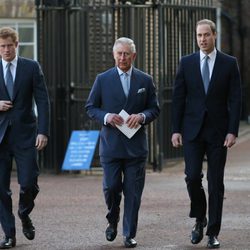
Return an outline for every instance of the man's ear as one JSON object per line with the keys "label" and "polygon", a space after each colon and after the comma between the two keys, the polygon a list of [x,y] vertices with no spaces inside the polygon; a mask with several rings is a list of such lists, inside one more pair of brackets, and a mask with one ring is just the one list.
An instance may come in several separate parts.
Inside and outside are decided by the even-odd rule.
{"label": "man's ear", "polygon": [[133,57],[133,62],[136,58],[137,54],[135,53],[134,52],[132,59]]}

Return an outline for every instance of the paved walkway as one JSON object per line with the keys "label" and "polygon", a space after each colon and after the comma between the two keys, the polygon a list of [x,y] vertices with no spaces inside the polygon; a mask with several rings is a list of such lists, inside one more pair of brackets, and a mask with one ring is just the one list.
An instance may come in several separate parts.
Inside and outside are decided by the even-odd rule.
{"label": "paved walkway", "polygon": [[[37,231],[35,241],[29,241],[22,235],[20,221],[16,218],[17,230],[17,249],[24,250],[86,250],[123,249],[121,230],[120,222],[118,235],[115,241],[111,243],[106,241],[104,233],[106,225],[105,215],[106,211],[102,190],[102,177],[100,172],[95,174],[67,175],[41,175],[39,180],[41,191],[36,201],[36,207],[32,214],[32,218]],[[184,180],[183,170],[184,166],[182,162],[174,167],[164,169],[163,173],[155,173],[148,170],[140,213],[138,231],[136,239],[138,243],[137,250],[159,250],[163,249],[170,250],[197,250],[206,249],[206,236],[199,245],[191,245],[189,237],[194,221],[188,217],[189,201]],[[222,250],[245,250],[250,249],[250,125],[242,124],[238,144],[229,150],[225,176],[225,197],[222,228],[219,237]],[[15,176],[13,176],[12,185],[15,215],[17,210],[18,187]],[[0,230],[0,238],[2,233]]]}

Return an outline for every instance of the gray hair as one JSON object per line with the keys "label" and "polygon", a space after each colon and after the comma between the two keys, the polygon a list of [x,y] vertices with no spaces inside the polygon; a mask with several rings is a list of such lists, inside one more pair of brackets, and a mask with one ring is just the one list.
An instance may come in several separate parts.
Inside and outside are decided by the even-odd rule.
{"label": "gray hair", "polygon": [[133,40],[129,38],[125,37],[121,37],[117,39],[114,44],[113,49],[113,51],[114,53],[118,44],[127,45],[129,46],[132,53],[136,53],[136,48]]}
{"label": "gray hair", "polygon": [[214,22],[208,19],[201,19],[203,20],[199,20],[196,25],[196,29],[198,25],[201,25],[206,24],[210,26],[211,30],[213,33],[214,35],[216,32],[216,26]]}

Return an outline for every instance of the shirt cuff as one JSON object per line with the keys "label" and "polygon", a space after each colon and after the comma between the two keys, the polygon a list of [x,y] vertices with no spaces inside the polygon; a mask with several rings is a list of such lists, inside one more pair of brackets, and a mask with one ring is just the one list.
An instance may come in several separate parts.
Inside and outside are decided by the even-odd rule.
{"label": "shirt cuff", "polygon": [[139,113],[139,115],[140,115],[143,117],[143,121],[140,123],[142,124],[146,123],[145,122],[146,117],[144,113]]}
{"label": "shirt cuff", "polygon": [[107,125],[107,116],[111,113],[107,113],[104,117],[104,125]]}

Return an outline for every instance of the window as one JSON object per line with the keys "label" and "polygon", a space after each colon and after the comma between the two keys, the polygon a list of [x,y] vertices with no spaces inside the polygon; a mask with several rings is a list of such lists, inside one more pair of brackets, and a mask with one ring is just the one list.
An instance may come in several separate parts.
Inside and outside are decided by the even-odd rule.
{"label": "window", "polygon": [[13,28],[17,31],[19,35],[19,39],[18,54],[20,56],[26,57],[32,59],[37,60],[37,45],[36,28],[36,24],[35,20],[14,20],[0,19],[0,27],[7,26],[9,26]]}
{"label": "window", "polygon": [[[35,60],[37,60],[37,47],[36,22],[33,20],[10,20],[0,19],[0,27],[8,26],[13,28],[18,32],[19,36],[19,45],[17,51],[18,55],[21,56]],[[37,109],[35,104],[33,101],[35,115],[36,114],[37,116]]]}

